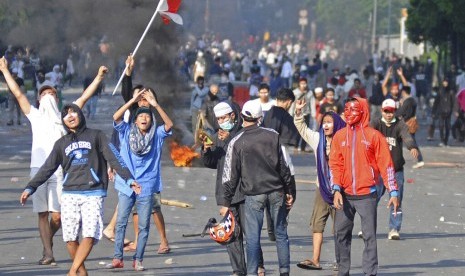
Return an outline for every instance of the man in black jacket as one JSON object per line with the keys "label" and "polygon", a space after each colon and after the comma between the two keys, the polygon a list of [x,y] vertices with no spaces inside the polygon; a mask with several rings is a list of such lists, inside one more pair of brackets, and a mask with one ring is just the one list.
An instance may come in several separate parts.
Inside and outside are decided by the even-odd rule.
{"label": "man in black jacket", "polygon": [[[216,201],[218,206],[226,205],[223,198],[224,190],[222,183],[222,176],[226,152],[228,145],[231,140],[242,128],[242,123],[239,116],[240,109],[237,105],[221,102],[215,106],[213,110],[220,128],[217,133],[213,136],[212,141],[204,140],[203,142],[202,159],[206,167],[217,170],[215,191]],[[240,224],[241,232],[235,240],[227,245],[227,249],[234,275],[242,276],[247,275],[247,269],[245,259],[243,240],[244,220],[245,220],[244,207],[244,195],[237,189],[232,199],[231,204],[229,208],[235,217],[235,220]],[[263,268],[263,260],[261,263]]]}
{"label": "man in black jacket", "polygon": [[[398,194],[399,206],[396,213],[392,213],[395,211],[392,206],[390,210],[389,225],[390,232],[388,234],[388,240],[399,240],[400,236],[399,232],[401,228],[402,220],[402,202],[404,186],[404,167],[405,161],[403,155],[403,143],[405,143],[411,154],[414,158],[418,158],[419,152],[417,144],[410,133],[407,126],[404,121],[396,117],[396,104],[394,100],[390,99],[386,99],[382,105],[382,118],[375,122],[373,128],[381,132],[386,138],[390,151],[394,166],[396,180],[398,188]],[[384,192],[384,185],[380,184],[377,188],[379,188],[378,197],[379,199]]]}
{"label": "man in black jacket", "polygon": [[279,265],[279,271],[282,276],[289,275],[290,269],[290,259],[289,242],[287,232],[287,209],[292,208],[293,199],[291,191],[291,175],[283,154],[278,134],[274,130],[258,127],[258,122],[262,115],[261,106],[251,100],[244,104],[241,114],[244,121],[242,130],[230,141],[226,154],[222,177],[224,192],[223,196],[224,204],[220,211],[221,216],[227,213],[238,186],[240,192],[245,195],[245,226],[247,245],[247,275],[257,275],[259,265],[261,248],[260,243],[261,230],[263,225],[263,213],[266,201],[270,201],[270,209],[275,231]]}
{"label": "man in black jacket", "polygon": [[[41,168],[28,184],[20,197],[20,203],[24,205],[28,197],[34,193],[40,185],[47,181],[60,165],[63,169],[64,178],[61,202],[63,238],[67,244],[67,248],[73,262],[68,275],[88,275],[84,262],[95,244],[101,239],[103,226],[103,199],[106,195],[108,186],[107,161],[137,194],[140,193],[140,187],[133,177],[116,149],[101,131],[87,128],[84,115],[81,109],[76,104],[69,104],[64,107],[61,115],[64,128],[68,133],[55,143],[52,151]],[[78,240],[80,228],[83,238],[80,243]]]}

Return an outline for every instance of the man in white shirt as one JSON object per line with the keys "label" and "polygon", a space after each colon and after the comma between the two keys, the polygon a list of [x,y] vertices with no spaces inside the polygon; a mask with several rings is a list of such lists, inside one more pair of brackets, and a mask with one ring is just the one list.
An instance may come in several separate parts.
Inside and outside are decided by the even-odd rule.
{"label": "man in white shirt", "polygon": [[267,114],[265,113],[270,110],[272,107],[276,105],[276,101],[271,99],[269,95],[270,91],[270,86],[266,83],[261,83],[259,86],[258,90],[258,94],[259,98],[252,100],[261,106],[263,114]]}
{"label": "man in white shirt", "polygon": [[[39,108],[36,108],[30,104],[25,94],[23,94],[8,69],[8,63],[4,57],[0,59],[0,70],[3,74],[10,90],[18,102],[21,109],[25,115],[30,121],[33,136],[31,154],[31,178],[36,174],[39,169],[44,163],[53,148],[55,141],[64,135],[65,131],[62,125],[61,114],[58,108],[58,102],[57,91],[53,86],[43,85],[38,91]],[[41,265],[49,265],[55,263],[52,247],[54,235],[61,226],[60,203],[60,198],[63,178],[61,169],[58,169],[56,173],[33,194],[33,211],[38,213],[39,223],[39,231],[43,247],[42,257],[37,264]],[[95,79],[83,93],[81,97],[76,100],[75,104],[82,108],[86,102],[93,94],[104,77],[108,70],[105,66],[101,66]],[[48,216],[51,215],[50,221]]]}

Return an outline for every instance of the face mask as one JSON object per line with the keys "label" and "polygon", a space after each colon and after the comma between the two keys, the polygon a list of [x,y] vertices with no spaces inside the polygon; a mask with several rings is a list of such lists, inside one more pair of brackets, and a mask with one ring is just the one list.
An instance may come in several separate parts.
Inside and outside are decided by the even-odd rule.
{"label": "face mask", "polygon": [[220,124],[219,123],[220,128],[227,131],[231,130],[234,126],[234,123],[231,122],[231,120],[229,120],[224,122]]}
{"label": "face mask", "polygon": [[360,103],[357,101],[347,103],[345,109],[344,114],[346,118],[346,120],[349,125],[353,125],[357,123],[361,120],[362,114]]}

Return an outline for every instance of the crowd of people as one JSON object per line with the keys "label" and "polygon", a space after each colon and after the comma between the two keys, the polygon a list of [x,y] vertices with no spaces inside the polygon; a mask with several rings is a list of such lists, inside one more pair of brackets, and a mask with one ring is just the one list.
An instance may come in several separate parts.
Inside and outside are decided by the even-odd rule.
{"label": "crowd of people", "polygon": [[[329,216],[334,220],[335,268],[339,275],[349,275],[352,237],[356,212],[361,218],[360,236],[364,241],[363,270],[366,275],[376,275],[378,267],[376,231],[377,227],[377,206],[384,193],[388,191],[390,212],[387,239],[400,240],[403,213],[402,208],[405,161],[402,150],[404,144],[417,161],[412,168],[419,169],[425,164],[415,136],[420,120],[429,119],[428,141],[434,139],[434,126],[439,125],[441,146],[448,147],[450,131],[459,142],[465,138],[464,109],[455,95],[465,89],[465,72],[458,72],[454,66],[434,85],[434,63],[428,58],[425,63],[396,56],[373,58],[362,68],[362,74],[348,65],[339,70],[337,55],[321,55],[321,51],[309,58],[309,52],[290,36],[271,40],[266,46],[239,52],[228,39],[220,43],[206,37],[180,51],[180,73],[186,81],[195,81],[190,103],[192,129],[196,142],[201,145],[201,155],[205,166],[217,170],[215,189],[216,200],[221,215],[230,218],[238,225],[237,236],[225,242],[234,275],[266,275],[265,262],[260,244],[261,230],[265,220],[269,239],[276,242],[280,275],[289,275],[291,256],[287,231],[288,216],[297,197],[294,168],[291,153],[308,151],[315,153],[318,181],[310,223],[313,239],[313,256],[296,264],[300,269],[319,270],[323,235]],[[88,275],[84,262],[94,246],[103,236],[114,241],[114,255],[108,269],[124,268],[123,251],[134,251],[132,267],[137,271],[145,270],[143,263],[152,214],[160,237],[159,254],[170,253],[161,206],[161,152],[164,140],[172,134],[173,123],[158,102],[155,90],[146,86],[132,84],[133,56],[127,56],[121,95],[126,103],[114,112],[113,119],[114,132],[110,142],[101,131],[87,128],[83,108],[88,107],[87,118],[92,119],[97,109],[91,99],[100,92],[108,69],[101,65],[95,78],[84,77],[85,91],[74,103],[61,105],[60,91],[67,81],[69,85],[75,75],[71,55],[65,73],[60,65],[55,65],[50,73],[41,73],[37,56],[32,50],[25,54],[8,49],[0,63],[0,69],[10,90],[11,104],[16,106],[18,125],[21,112],[30,120],[33,137],[31,159],[31,180],[19,198],[22,205],[32,195],[34,212],[38,213],[39,229],[43,250],[39,265],[54,264],[53,237],[61,226],[72,262],[69,275]],[[119,202],[110,224],[103,229],[103,202],[110,180],[115,182]],[[38,108],[31,104],[24,91],[27,64],[33,65],[32,79],[37,92],[32,101],[38,100]],[[132,242],[124,238],[130,213],[133,217],[136,239]],[[245,103],[236,103],[235,86],[247,86],[248,94]],[[159,114],[163,122],[157,125],[155,114]]]}

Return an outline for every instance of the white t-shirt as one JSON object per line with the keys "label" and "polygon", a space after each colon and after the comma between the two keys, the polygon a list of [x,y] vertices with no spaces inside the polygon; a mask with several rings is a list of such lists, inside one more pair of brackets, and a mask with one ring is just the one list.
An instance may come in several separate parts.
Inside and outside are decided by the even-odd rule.
{"label": "white t-shirt", "polygon": [[276,101],[271,99],[268,100],[268,102],[264,103],[261,102],[260,98],[256,98],[258,99],[252,100],[254,101],[258,104],[260,104],[262,109],[262,112],[266,112],[270,110],[272,107],[276,105]]}
{"label": "white t-shirt", "polygon": [[31,106],[30,113],[26,115],[31,124],[32,136],[31,162],[30,167],[35,167],[40,168],[44,163],[47,158],[51,152],[53,148],[54,144],[63,134],[56,130],[56,126],[48,119],[46,115],[42,113],[35,107]]}

